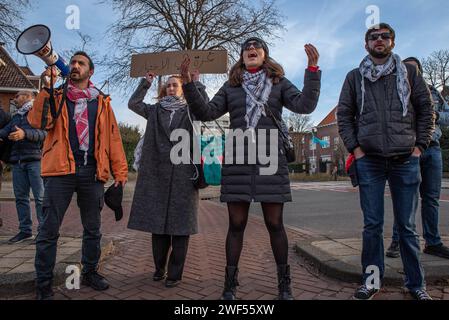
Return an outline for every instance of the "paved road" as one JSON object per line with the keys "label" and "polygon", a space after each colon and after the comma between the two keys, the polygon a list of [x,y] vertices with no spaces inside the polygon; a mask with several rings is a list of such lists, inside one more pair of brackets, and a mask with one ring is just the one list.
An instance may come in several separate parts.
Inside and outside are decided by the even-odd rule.
{"label": "paved road", "polygon": [[[292,183],[292,190],[293,202],[286,204],[284,212],[284,220],[285,224],[299,228],[308,230],[334,238],[347,238],[360,237],[363,226],[362,216],[360,207],[358,189],[351,188],[348,182],[328,183]],[[442,235],[449,235],[449,190],[445,188],[442,192],[442,197],[440,215],[440,231]],[[385,236],[391,236],[393,216],[391,200],[387,190],[385,198]],[[258,215],[262,215],[260,204],[253,204],[250,211]],[[420,208],[418,208],[417,223],[418,232],[421,233],[421,228]]]}

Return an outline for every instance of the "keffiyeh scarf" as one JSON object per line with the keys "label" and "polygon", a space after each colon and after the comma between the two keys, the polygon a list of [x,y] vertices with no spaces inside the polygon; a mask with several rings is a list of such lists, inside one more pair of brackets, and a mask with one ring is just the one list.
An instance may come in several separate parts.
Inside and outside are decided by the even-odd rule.
{"label": "keffiyeh scarf", "polygon": [[408,72],[405,65],[397,54],[392,54],[386,63],[382,65],[375,65],[369,56],[365,57],[360,65],[359,70],[362,76],[361,88],[362,90],[362,104],[360,114],[364,113],[363,112],[365,100],[365,78],[372,82],[375,82],[384,76],[391,75],[396,68],[397,78],[397,88],[399,97],[403,107],[403,116],[406,117],[408,110],[408,104],[410,100],[411,92],[411,87],[408,78]]}
{"label": "keffiyeh scarf", "polygon": [[159,101],[163,109],[171,112],[169,126],[171,125],[174,115],[176,111],[187,106],[187,104],[185,100],[181,97],[175,96],[165,96]]}
{"label": "keffiyeh scarf", "polygon": [[71,101],[75,103],[74,119],[76,126],[76,131],[79,143],[79,150],[84,151],[84,165],[88,164],[87,163],[87,155],[89,148],[89,132],[88,109],[88,101],[96,100],[99,95],[99,92],[89,80],[88,88],[84,89],[80,89],[74,86],[71,80],[68,85],[67,97]]}
{"label": "keffiyeh scarf", "polygon": [[246,114],[245,119],[247,123],[247,128],[255,128],[262,115],[266,116],[264,107],[267,102],[272,89],[273,84],[271,79],[267,76],[265,71],[262,70],[255,73],[250,73],[245,71],[243,75],[243,81],[242,86],[245,91],[247,95],[246,100]]}

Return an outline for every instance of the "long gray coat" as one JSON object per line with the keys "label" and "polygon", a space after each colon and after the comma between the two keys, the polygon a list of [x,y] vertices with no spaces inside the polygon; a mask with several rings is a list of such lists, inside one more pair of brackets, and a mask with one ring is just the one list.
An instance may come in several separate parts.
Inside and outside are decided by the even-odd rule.
{"label": "long gray coat", "polygon": [[[231,156],[234,158],[233,164],[223,164],[222,171],[221,202],[257,202],[280,203],[292,201],[288,171],[288,166],[280,133],[278,139],[278,151],[277,155],[278,169],[274,175],[260,175],[260,169],[267,166],[259,163],[251,164],[246,159],[248,152],[248,144],[246,139],[244,144],[245,164],[236,164],[235,153]],[[231,129],[241,129],[245,131],[247,127],[245,119],[246,109],[246,94],[242,86],[234,87],[230,86],[229,82],[226,82],[210,102],[204,101],[193,83],[188,84],[184,86],[184,94],[194,115],[201,121],[209,121],[214,120],[229,112]],[[277,119],[281,119],[283,106],[292,111],[298,113],[309,114],[315,110],[319,98],[320,90],[321,71],[312,72],[306,69],[303,92],[299,91],[287,78],[282,78],[279,83],[274,84],[267,104]],[[259,130],[265,129],[269,135],[269,129],[278,129],[272,119],[262,115],[256,128],[256,144]],[[266,150],[271,150],[268,136],[266,142]],[[236,150],[236,144],[234,140],[234,150]]]}
{"label": "long gray coat", "polygon": [[[143,100],[150,86],[146,80],[143,79],[129,101],[129,109],[146,118],[147,122],[141,160],[129,219],[128,228],[156,234],[181,235],[190,235],[198,232],[197,215],[199,198],[198,191],[194,186],[191,179],[195,173],[195,167],[190,164],[173,165],[170,159],[170,153],[172,145],[169,139],[171,132],[174,128],[188,130],[192,138],[192,127],[185,108],[178,110],[173,117],[172,124],[169,129],[170,113],[161,108],[159,103],[152,105],[145,104]],[[197,83],[200,91],[207,98],[204,87]]]}

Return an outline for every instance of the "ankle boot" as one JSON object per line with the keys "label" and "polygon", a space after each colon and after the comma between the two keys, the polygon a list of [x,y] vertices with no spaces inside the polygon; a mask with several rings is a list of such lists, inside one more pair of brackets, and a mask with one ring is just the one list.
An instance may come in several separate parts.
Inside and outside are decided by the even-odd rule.
{"label": "ankle boot", "polygon": [[236,267],[227,266],[226,269],[225,274],[225,278],[223,294],[222,295],[221,300],[236,300],[236,287],[239,285],[237,277],[238,277],[238,268]]}
{"label": "ankle boot", "polygon": [[288,265],[278,265],[277,267],[278,283],[279,294],[278,295],[278,300],[294,300],[291,289],[290,266]]}

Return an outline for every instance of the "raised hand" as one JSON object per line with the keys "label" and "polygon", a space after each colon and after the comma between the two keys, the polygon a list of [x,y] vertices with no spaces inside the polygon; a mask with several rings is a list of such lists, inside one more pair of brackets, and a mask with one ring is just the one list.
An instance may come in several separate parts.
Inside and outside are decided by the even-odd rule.
{"label": "raised hand", "polygon": [[145,76],[145,78],[150,85],[151,85],[154,80],[154,79],[156,76],[155,74],[149,71],[148,71]]}
{"label": "raised hand", "polygon": [[190,65],[191,61],[189,57],[186,57],[181,65],[181,75],[183,83],[186,84],[192,82],[192,76],[190,72]]}
{"label": "raised hand", "polygon": [[192,81],[196,82],[200,80],[200,73],[198,69],[197,69],[192,72],[191,73]]}
{"label": "raised hand", "polygon": [[308,57],[308,66],[311,67],[316,67],[318,66],[319,54],[318,49],[317,51],[316,47],[311,44],[307,44],[303,47],[305,47],[305,50]]}

